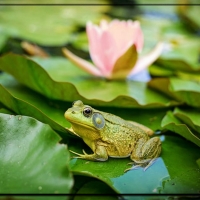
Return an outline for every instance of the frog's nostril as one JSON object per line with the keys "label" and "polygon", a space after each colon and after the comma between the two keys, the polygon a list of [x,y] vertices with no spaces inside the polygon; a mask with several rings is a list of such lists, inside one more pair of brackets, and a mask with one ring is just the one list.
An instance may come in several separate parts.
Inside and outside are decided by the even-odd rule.
{"label": "frog's nostril", "polygon": [[75,114],[75,111],[72,111],[72,114]]}

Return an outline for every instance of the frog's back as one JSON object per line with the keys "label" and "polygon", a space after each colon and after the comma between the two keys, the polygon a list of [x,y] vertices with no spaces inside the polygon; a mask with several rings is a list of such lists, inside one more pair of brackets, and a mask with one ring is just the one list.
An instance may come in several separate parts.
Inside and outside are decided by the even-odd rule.
{"label": "frog's back", "polygon": [[120,117],[117,116],[109,113],[104,113],[104,117],[106,121],[106,123],[108,123],[110,127],[112,127],[116,126],[116,129],[119,131],[130,131],[128,132],[135,134],[133,135],[138,134],[145,134],[146,136],[146,131],[142,128],[146,126],[144,126],[135,122],[125,120]]}
{"label": "frog's back", "polygon": [[117,116],[107,113],[103,113],[105,120],[106,121],[105,126],[101,133],[101,137],[102,141],[107,143],[107,151],[109,156],[116,157],[125,157],[130,155],[136,144],[139,139],[142,138],[147,141],[149,138],[145,131],[139,127]]}

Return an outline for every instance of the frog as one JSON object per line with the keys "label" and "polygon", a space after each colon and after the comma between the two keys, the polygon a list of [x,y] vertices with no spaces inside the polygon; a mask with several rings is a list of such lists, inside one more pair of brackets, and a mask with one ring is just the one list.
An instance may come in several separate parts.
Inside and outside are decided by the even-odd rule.
{"label": "frog", "polygon": [[88,105],[84,105],[81,100],[76,100],[78,101],[73,102],[72,107],[68,109],[64,114],[64,117],[70,122],[71,126],[70,128],[65,128],[71,133],[81,138],[90,148],[93,152],[92,154],[87,154],[84,149],[82,154],[70,150],[70,152],[76,155],[73,158],[83,159],[91,161],[106,161],[109,157],[118,158],[123,158],[130,157],[132,162],[128,163],[129,164],[134,165],[123,172],[140,167],[144,167],[144,171],[145,170],[154,163],[154,162],[159,156],[161,152],[161,139],[157,136],[151,137],[154,133],[154,131],[142,124],[132,121],[125,120],[118,116],[113,114],[97,110]]}

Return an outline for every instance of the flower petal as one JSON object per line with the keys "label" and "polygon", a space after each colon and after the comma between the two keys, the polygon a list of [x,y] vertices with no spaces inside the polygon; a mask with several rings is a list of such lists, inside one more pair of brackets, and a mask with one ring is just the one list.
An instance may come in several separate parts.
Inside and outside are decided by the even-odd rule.
{"label": "flower petal", "polygon": [[90,23],[87,24],[87,32],[89,43],[89,48],[91,57],[96,67],[98,67],[101,72],[106,76],[110,74],[112,69],[115,62],[118,57],[116,55],[116,45],[114,40],[112,36],[109,32],[105,30],[107,25],[106,22],[101,22],[101,29]]}
{"label": "flower petal", "polygon": [[160,42],[156,45],[156,46],[151,52],[144,56],[140,58],[139,58],[130,74],[130,76],[139,72],[145,69],[153,63],[160,55],[163,49],[164,45],[164,43]]}
{"label": "flower petal", "polygon": [[126,23],[126,21],[112,20],[109,25],[108,30],[113,37],[115,41],[117,47],[116,52],[118,52],[118,56],[122,55],[128,48],[130,43],[135,44],[138,52],[141,51],[141,50],[143,46],[143,35],[142,31],[140,27],[140,23],[137,21],[128,20]]}
{"label": "flower petal", "polygon": [[123,55],[118,58],[115,64],[113,69],[111,78],[114,79],[119,79],[126,78],[127,76],[130,72],[135,64],[137,60],[138,55],[136,49],[135,45],[131,45],[128,49]]}
{"label": "flower petal", "polygon": [[98,76],[102,76],[102,73],[93,65],[89,62],[77,56],[68,50],[69,49],[63,48],[62,50],[65,56],[70,60],[76,65],[85,71],[93,75]]}
{"label": "flower petal", "polygon": [[102,70],[103,66],[102,60],[100,59],[98,55],[100,55],[101,51],[101,49],[99,45],[98,44],[99,39],[100,41],[100,37],[102,33],[102,30],[97,26],[92,24],[92,22],[88,22],[86,26],[86,30],[89,42],[89,47],[90,55],[92,60],[99,69]]}
{"label": "flower petal", "polygon": [[109,23],[103,19],[98,26],[94,25],[90,22],[88,22],[86,27],[89,43],[89,48],[91,57],[96,67],[107,77],[111,76],[111,73],[118,58],[125,54],[131,45],[135,45],[138,52],[142,49],[143,45],[143,36],[142,31],[140,27],[140,23],[137,21],[133,22],[132,20],[126,21],[114,20]]}
{"label": "flower petal", "polygon": [[131,27],[134,31],[135,42],[134,44],[136,45],[136,49],[138,52],[142,52],[141,51],[143,48],[144,42],[144,38],[142,30],[140,26],[140,25],[139,21],[134,21],[134,22],[131,20],[130,20],[126,23],[130,26],[131,23]]}

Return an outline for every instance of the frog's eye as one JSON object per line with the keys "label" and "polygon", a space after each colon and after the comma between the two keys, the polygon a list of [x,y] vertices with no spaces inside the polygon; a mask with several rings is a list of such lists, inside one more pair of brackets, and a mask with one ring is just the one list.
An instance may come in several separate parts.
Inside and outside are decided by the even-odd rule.
{"label": "frog's eye", "polygon": [[105,126],[105,120],[103,116],[104,115],[102,115],[99,113],[94,113],[92,117],[92,121],[95,127],[100,130],[101,129]]}
{"label": "frog's eye", "polygon": [[83,115],[86,117],[90,117],[92,114],[92,109],[89,107],[85,107],[83,110]]}

